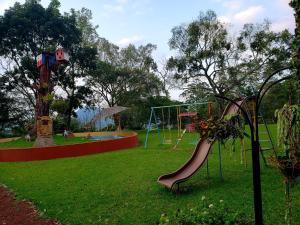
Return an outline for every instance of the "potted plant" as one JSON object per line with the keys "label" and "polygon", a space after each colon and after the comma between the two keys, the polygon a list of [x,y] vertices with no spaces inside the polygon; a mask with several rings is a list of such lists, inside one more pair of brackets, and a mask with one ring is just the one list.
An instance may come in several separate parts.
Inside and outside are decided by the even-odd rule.
{"label": "potted plant", "polygon": [[270,159],[271,163],[279,169],[284,176],[286,201],[286,210],[285,219],[287,224],[291,224],[291,201],[289,192],[291,187],[294,183],[296,179],[300,174],[300,111],[300,107],[297,105],[285,104],[283,107],[275,112],[275,116],[277,117],[277,132],[278,148],[274,155]]}

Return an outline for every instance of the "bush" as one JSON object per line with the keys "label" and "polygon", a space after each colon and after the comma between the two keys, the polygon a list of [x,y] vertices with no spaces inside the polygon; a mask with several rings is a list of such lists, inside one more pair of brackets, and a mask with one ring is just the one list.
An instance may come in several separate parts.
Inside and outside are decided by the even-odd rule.
{"label": "bush", "polygon": [[222,199],[218,204],[209,203],[203,195],[202,200],[202,204],[201,206],[184,210],[179,209],[171,216],[165,215],[167,214],[162,214],[158,225],[245,225],[254,224],[253,220],[250,219],[247,215],[231,210],[225,206],[225,204]]}

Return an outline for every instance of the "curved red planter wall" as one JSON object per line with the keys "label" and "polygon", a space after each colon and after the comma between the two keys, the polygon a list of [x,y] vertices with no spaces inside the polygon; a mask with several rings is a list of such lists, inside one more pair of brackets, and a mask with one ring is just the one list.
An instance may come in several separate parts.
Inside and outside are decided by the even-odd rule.
{"label": "curved red planter wall", "polygon": [[138,146],[138,140],[136,132],[134,135],[122,138],[90,142],[78,144],[66,145],[61,145],[49,147],[40,148],[6,149],[0,150],[0,162],[15,162],[30,161],[45,160],[61,158],[82,156],[87,155],[124,149],[131,148]]}

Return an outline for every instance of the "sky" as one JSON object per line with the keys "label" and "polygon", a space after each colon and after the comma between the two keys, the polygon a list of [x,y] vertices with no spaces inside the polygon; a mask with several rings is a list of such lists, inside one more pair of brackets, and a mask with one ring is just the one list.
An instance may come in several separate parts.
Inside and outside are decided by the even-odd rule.
{"label": "sky", "polygon": [[[61,0],[61,12],[68,12],[72,7],[78,10],[84,7],[92,10],[93,16],[93,24],[99,26],[98,31],[99,35],[120,46],[124,47],[130,43],[138,45],[150,43],[157,45],[157,49],[154,54],[154,58],[159,61],[170,56],[172,54],[169,49],[168,42],[171,36],[171,29],[176,26],[190,22],[198,16],[200,11],[204,12],[210,9],[216,12],[220,20],[230,24],[230,29],[233,34],[238,32],[245,23],[256,23],[263,22],[264,19],[268,19],[272,24],[271,29],[275,31],[279,31],[286,28],[294,33],[294,20],[292,8],[288,6],[289,0],[186,0],[82,0],[78,1],[72,0]],[[0,16],[5,12],[3,11],[13,5],[17,1],[11,0],[0,0]],[[50,1],[48,0],[41,0],[42,5],[46,7]],[[172,95],[177,98],[176,93]],[[26,0],[19,0],[20,3]]]}

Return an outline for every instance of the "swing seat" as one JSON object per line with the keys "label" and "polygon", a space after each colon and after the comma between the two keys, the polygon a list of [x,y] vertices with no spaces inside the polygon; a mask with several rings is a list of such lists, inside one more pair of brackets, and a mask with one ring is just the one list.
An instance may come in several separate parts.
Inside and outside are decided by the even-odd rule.
{"label": "swing seat", "polygon": [[164,144],[172,144],[172,140],[170,139],[166,139],[165,141],[164,139]]}

